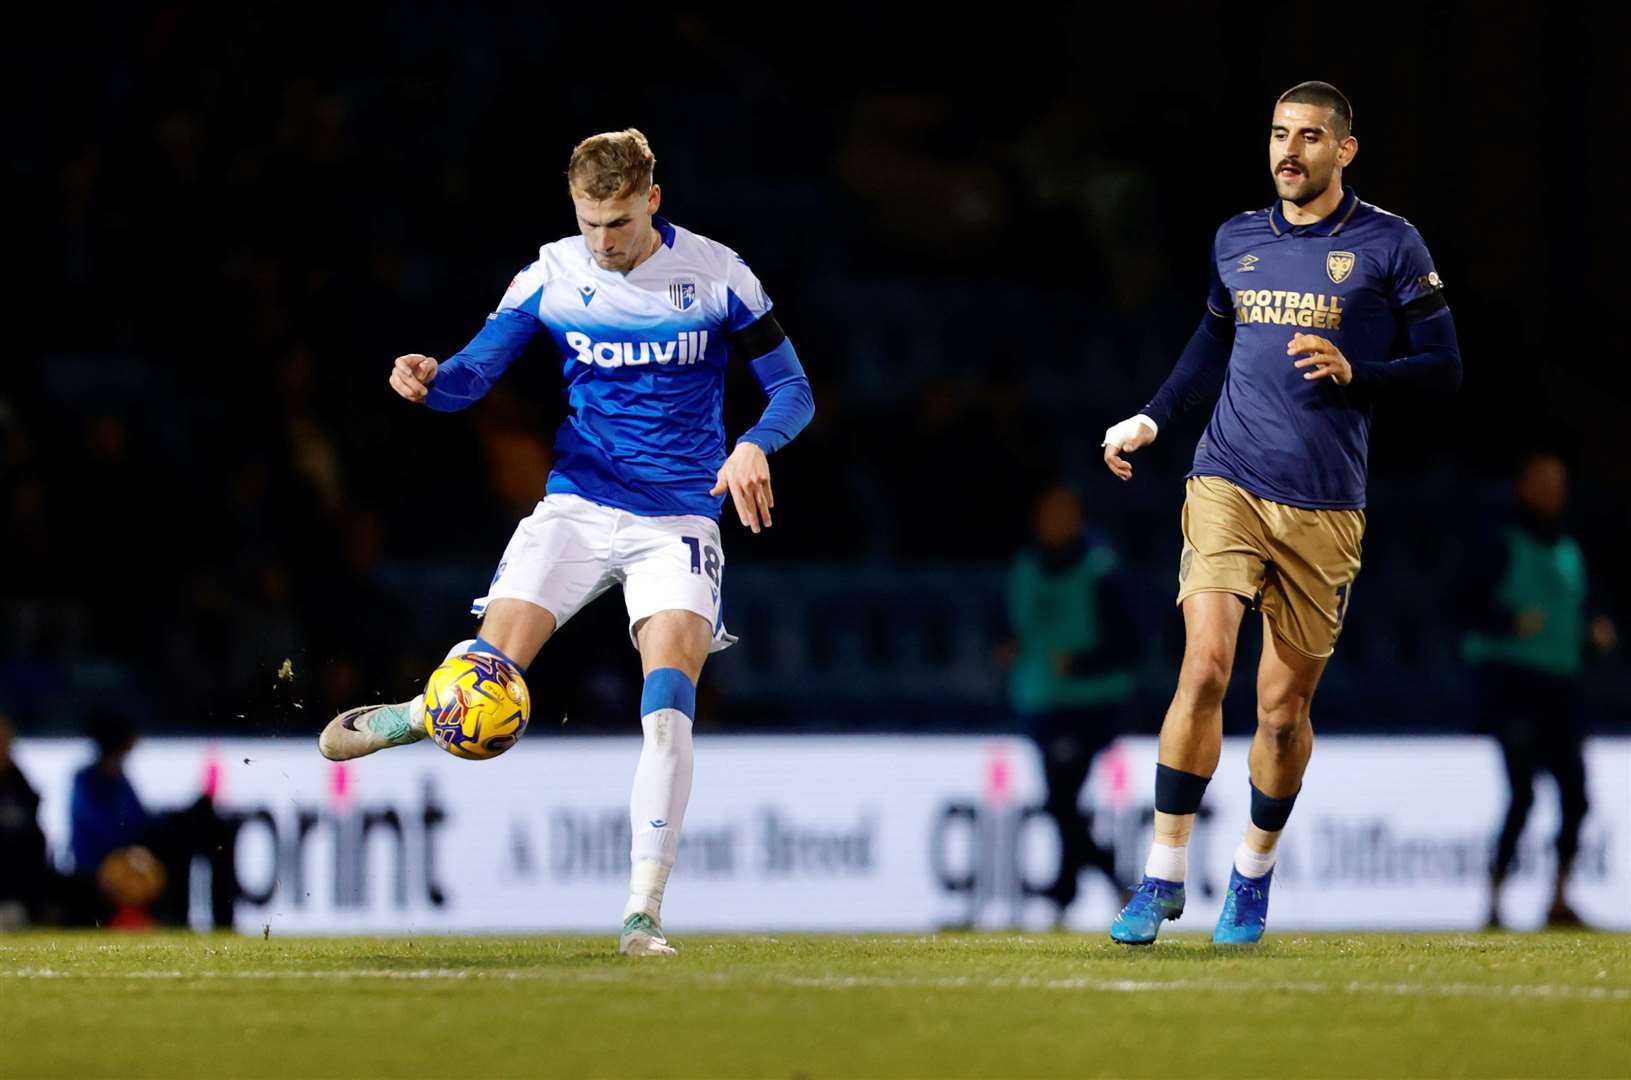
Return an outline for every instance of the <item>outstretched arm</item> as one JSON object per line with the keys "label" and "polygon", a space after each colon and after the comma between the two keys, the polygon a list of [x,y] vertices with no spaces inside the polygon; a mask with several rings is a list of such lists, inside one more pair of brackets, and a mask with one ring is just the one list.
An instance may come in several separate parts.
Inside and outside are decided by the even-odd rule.
{"label": "outstretched arm", "polygon": [[416,387],[412,380],[404,379],[408,392],[398,385],[398,372],[393,372],[392,384],[403,397],[424,403],[434,410],[448,412],[462,410],[481,398],[542,329],[538,318],[517,309],[503,309],[490,316],[480,332],[465,348],[441,364],[427,357],[403,357],[396,362],[399,370],[404,360],[421,362],[417,365],[423,371],[428,361],[428,378],[420,378]]}
{"label": "outstretched arm", "polygon": [[496,310],[488,318],[480,331],[465,348],[443,363],[419,353],[396,358],[389,384],[404,399],[442,411],[460,411],[481,398],[543,328],[536,312],[547,274],[538,262],[523,269],[512,280]]}

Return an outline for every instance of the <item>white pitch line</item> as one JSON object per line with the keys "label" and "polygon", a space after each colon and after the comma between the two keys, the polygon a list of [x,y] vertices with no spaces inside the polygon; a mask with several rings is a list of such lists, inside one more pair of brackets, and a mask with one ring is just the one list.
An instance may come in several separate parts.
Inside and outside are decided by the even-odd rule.
{"label": "white pitch line", "polygon": [[813,977],[783,976],[775,980],[788,985],[816,989],[1000,989],[1085,991],[1115,993],[1135,993],[1169,991],[1235,992],[1246,991],[1316,994],[1342,993],[1442,997],[1468,997],[1581,998],[1589,1000],[1631,1000],[1631,988],[1592,987],[1561,984],[1518,984],[1498,985],[1463,983],[1429,984],[1349,982],[1345,983],[1297,982],[1214,982],[1188,979],[1146,980],[1075,977],[1048,979],[1026,977],[902,979],[874,976],[837,976]]}
{"label": "white pitch line", "polygon": [[[1041,978],[1027,976],[911,978],[830,975],[818,976],[774,975],[760,978],[714,973],[687,975],[684,981],[721,987],[777,985],[800,989],[958,990],[963,989],[1071,991],[1110,993],[1181,991],[1237,993],[1244,991],[1308,994],[1366,994],[1415,997],[1574,999],[1593,1001],[1631,1001],[1631,988],[1550,984],[1517,984],[1278,981],[1270,982],[1210,981],[1190,979],[1150,980],[1085,977]],[[0,969],[0,979],[67,979],[93,981],[142,980],[235,980],[258,981],[293,980],[493,980],[556,983],[613,983],[621,981],[622,973],[616,970],[561,972],[533,969],[437,969],[265,970],[214,971],[144,970],[108,973],[80,972],[48,968]]]}

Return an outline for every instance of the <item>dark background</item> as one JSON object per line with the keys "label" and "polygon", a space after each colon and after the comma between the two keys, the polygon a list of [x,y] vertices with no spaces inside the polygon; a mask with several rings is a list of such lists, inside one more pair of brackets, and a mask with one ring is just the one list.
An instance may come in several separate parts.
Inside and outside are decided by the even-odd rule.
{"label": "dark background", "polygon": [[[1182,624],[1171,605],[1184,472],[1205,413],[1174,421],[1122,486],[1099,463],[1100,434],[1154,392],[1201,315],[1212,231],[1228,215],[1271,202],[1265,127],[1277,93],[1305,77],[1332,80],[1354,101],[1361,152],[1347,179],[1364,198],[1414,221],[1432,249],[1460,329],[1467,380],[1458,398],[1385,403],[1374,428],[1366,566],[1316,710],[1322,731],[1460,731],[1474,728],[1452,596],[1470,545],[1486,543],[1517,454],[1537,442],[1559,447],[1574,468],[1573,527],[1625,636],[1631,411],[1621,378],[1625,233],[1622,14],[1605,6],[1440,4],[1307,10],[1209,3],[890,15],[880,6],[712,11],[425,5],[95,5],[13,21],[4,50],[10,355],[0,387],[0,703],[28,734],[72,731],[95,702],[114,702],[151,730],[313,737],[337,706],[410,696],[468,620],[515,522],[541,494],[561,405],[553,363],[521,361],[489,399],[455,417],[408,406],[385,386],[391,358],[415,350],[446,358],[467,341],[538,246],[574,230],[562,172],[573,143],[592,132],[637,125],[651,138],[670,218],[739,249],[764,281],[816,387],[816,422],[774,460],[776,527],[754,538],[727,519],[727,618],[743,644],[709,663],[699,723],[705,730],[1004,730],[1001,584],[1040,483],[1069,478],[1137,574],[1144,606],[1124,614],[1128,655],[1142,670],[1139,730],[1155,730],[1176,670]],[[569,623],[530,674],[539,723],[572,731],[633,731],[640,675],[614,596]],[[1589,674],[1594,724],[1626,730],[1631,690],[1623,649]],[[749,427],[763,399],[741,371],[727,387],[730,434]],[[1250,730],[1250,678],[1238,678],[1230,729]]]}

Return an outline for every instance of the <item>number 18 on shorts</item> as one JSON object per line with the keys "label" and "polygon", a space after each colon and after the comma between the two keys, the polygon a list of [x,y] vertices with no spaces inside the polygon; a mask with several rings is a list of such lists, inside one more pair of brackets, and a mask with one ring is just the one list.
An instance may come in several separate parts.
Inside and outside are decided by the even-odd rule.
{"label": "number 18 on shorts", "polygon": [[664,610],[691,611],[708,620],[714,631],[713,650],[717,652],[737,640],[725,631],[722,618],[723,551],[717,521],[697,515],[642,516],[569,494],[550,494],[519,524],[502,557],[488,594],[472,602],[472,612],[480,616],[493,599],[520,599],[550,610],[559,628],[579,610],[615,584],[622,584],[632,642],[634,627],[645,618]]}

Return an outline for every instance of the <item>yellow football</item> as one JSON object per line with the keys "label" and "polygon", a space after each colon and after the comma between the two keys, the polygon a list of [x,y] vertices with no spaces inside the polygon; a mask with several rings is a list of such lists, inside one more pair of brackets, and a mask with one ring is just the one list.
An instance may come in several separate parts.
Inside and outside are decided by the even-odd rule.
{"label": "yellow football", "polygon": [[425,688],[424,722],[426,731],[439,746],[454,756],[471,760],[492,759],[512,747],[525,731],[530,714],[530,698],[521,671],[507,660],[486,652],[469,652],[449,658],[432,673]]}

